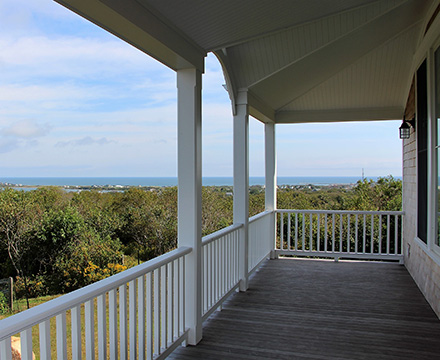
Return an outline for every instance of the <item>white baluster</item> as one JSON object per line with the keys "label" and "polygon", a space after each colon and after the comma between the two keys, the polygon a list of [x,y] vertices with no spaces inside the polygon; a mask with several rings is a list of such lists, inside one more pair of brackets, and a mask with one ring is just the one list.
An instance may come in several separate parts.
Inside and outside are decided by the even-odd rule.
{"label": "white baluster", "polygon": [[117,317],[117,291],[118,290],[114,289],[109,292],[109,348],[110,360],[116,360],[118,357],[118,340]]}
{"label": "white baluster", "polygon": [[161,339],[160,341],[161,335],[161,320],[160,307],[161,309],[160,302],[160,284],[161,278],[160,280],[161,274],[160,269],[154,270],[154,331],[153,329],[154,335],[154,355],[158,355],[160,353]]}
{"label": "white baluster", "polygon": [[[40,354],[40,358],[50,360],[51,358],[51,347],[50,326],[50,320],[42,321],[39,325],[39,332]],[[73,336],[73,327],[72,329],[72,338]]]}
{"label": "white baluster", "polygon": [[399,245],[398,242],[398,237],[399,219],[399,215],[395,215],[395,228],[394,245],[394,254],[397,255],[398,253],[398,249]]}
{"label": "white baluster", "polygon": [[95,341],[94,318],[94,299],[88,301],[84,303],[85,309],[85,335],[86,357],[87,360],[91,360],[95,359]]}
{"label": "white baluster", "polygon": [[127,360],[128,353],[127,330],[127,287],[125,283],[119,287],[119,332],[120,354],[120,360]]}
{"label": "white baluster", "polygon": [[367,219],[366,221],[366,216],[364,213],[363,218],[363,251],[362,251],[365,255],[366,251],[366,225]]}
{"label": "white baluster", "polygon": [[160,285],[161,289],[161,306],[160,310],[161,316],[161,346],[164,350],[167,346],[167,316],[168,318],[167,309],[167,289],[166,284],[168,275],[166,266],[162,266],[160,270],[161,272],[161,281]]}
{"label": "white baluster", "polygon": [[388,256],[390,253],[390,240],[391,242],[390,235],[390,215],[387,215],[387,233],[386,246],[386,250]]}
{"label": "white baluster", "polygon": [[382,215],[379,215],[379,254],[383,253],[382,252]]}
{"label": "white baluster", "polygon": [[106,295],[104,294],[97,297],[97,310],[98,332],[98,356],[99,360],[107,360],[107,336],[106,301]]}
{"label": "white baluster", "polygon": [[283,250],[284,250],[284,213],[282,212],[280,212],[280,249]]}
{"label": "white baluster", "polygon": [[356,214],[355,219],[355,253],[358,253],[358,222],[359,222],[358,218],[358,214]]}
{"label": "white baluster", "polygon": [[153,321],[154,302],[153,300],[154,294],[152,274],[151,272],[146,274],[146,293],[147,291],[146,298],[146,323],[147,327],[146,331],[147,341],[146,348],[147,346],[147,360],[152,360],[154,352],[153,351],[154,344]]}
{"label": "white baluster", "polygon": [[137,310],[138,320],[138,360],[145,360],[145,339],[146,335],[145,330],[145,315],[146,311],[145,306],[145,280],[143,275],[137,279],[138,297],[137,302],[138,306]]}
{"label": "white baluster", "polygon": [[319,253],[320,249],[320,213],[318,213],[317,216],[317,244],[316,248]]}
{"label": "white baluster", "polygon": [[12,359],[11,340],[11,338],[9,337],[4,340],[0,341],[0,359]]}
{"label": "white baluster", "polygon": [[370,252],[373,253],[374,253],[374,215],[371,215],[371,242],[370,240],[371,244],[371,247]]}
{"label": "white baluster", "polygon": [[295,212],[295,251],[298,251],[298,214],[299,213]]}
{"label": "white baluster", "polygon": [[335,235],[336,224],[335,219],[335,213],[333,213],[332,216],[332,251],[334,254],[335,250],[335,244],[336,240]]}
{"label": "white baluster", "polygon": [[137,356],[137,346],[136,335],[137,331],[136,310],[136,299],[137,297],[136,280],[131,280],[129,283],[129,351],[129,355],[131,360],[135,360]]}
{"label": "white baluster", "polygon": [[167,263],[168,273],[168,277],[167,286],[168,284],[167,293],[167,303],[168,307],[167,314],[167,321],[168,319],[167,328],[168,333],[167,336],[168,342],[171,343],[173,342],[173,322],[174,312],[173,314],[174,307],[173,300],[174,302],[173,293],[174,269],[172,265],[174,264],[170,263],[168,265]]}
{"label": "white baluster", "polygon": [[20,333],[21,349],[21,359],[24,360],[32,360],[32,328],[27,328],[29,329],[26,329]]}

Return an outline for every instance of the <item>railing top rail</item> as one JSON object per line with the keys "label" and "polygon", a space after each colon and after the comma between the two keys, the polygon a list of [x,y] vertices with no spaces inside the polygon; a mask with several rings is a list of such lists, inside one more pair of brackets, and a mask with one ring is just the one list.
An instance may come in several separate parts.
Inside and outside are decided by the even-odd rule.
{"label": "railing top rail", "polygon": [[312,213],[317,214],[352,214],[357,215],[355,214],[362,215],[404,215],[404,211],[370,211],[348,210],[314,210],[306,209],[308,210],[290,209],[277,209],[276,212],[279,213],[303,213],[308,214]]}
{"label": "railing top rail", "polygon": [[267,210],[265,211],[255,215],[250,218],[249,219],[249,223],[255,222],[256,221],[261,218],[270,214],[274,212],[272,211]]}
{"label": "railing top rail", "polygon": [[217,231],[202,238],[202,246],[204,246],[222,237],[227,235],[244,226],[243,224],[239,223],[230,226]]}
{"label": "railing top rail", "polygon": [[107,292],[156,269],[188,254],[193,250],[189,247],[179,247],[179,248],[120,273],[64,295],[33,308],[27,310],[0,321],[0,341],[25,329],[40,323],[48,319]]}

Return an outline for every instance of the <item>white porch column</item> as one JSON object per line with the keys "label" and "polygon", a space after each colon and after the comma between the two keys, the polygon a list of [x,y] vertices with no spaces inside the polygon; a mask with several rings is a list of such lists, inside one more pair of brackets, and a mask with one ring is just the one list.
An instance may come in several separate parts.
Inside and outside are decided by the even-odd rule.
{"label": "white porch column", "polygon": [[234,117],[233,154],[234,152],[234,224],[240,223],[244,224],[241,233],[239,256],[240,291],[246,291],[248,287],[248,242],[249,206],[249,114],[247,100],[247,93],[243,92],[238,95],[236,110]]}
{"label": "white porch column", "polygon": [[201,253],[201,192],[202,182],[201,159],[202,144],[201,139],[201,72],[195,69],[177,70],[178,106],[178,245],[191,247],[193,251],[188,256],[185,263],[185,283],[186,287],[185,312],[186,326],[190,329],[188,343],[195,346],[202,338],[202,328]]}
{"label": "white porch column", "polygon": [[[265,126],[265,211],[275,211],[276,209],[277,198],[276,187],[277,186],[276,179],[277,174],[276,161],[276,153],[275,130],[275,123],[266,123]],[[270,230],[271,238],[267,240],[270,241],[272,249],[271,254],[271,258],[276,258],[274,251],[275,249],[275,238],[276,234],[275,223],[276,214],[274,212],[270,218]]]}
{"label": "white porch column", "polygon": [[265,209],[271,211],[276,210],[276,170],[276,155],[275,132],[275,123],[266,123],[265,126]]}

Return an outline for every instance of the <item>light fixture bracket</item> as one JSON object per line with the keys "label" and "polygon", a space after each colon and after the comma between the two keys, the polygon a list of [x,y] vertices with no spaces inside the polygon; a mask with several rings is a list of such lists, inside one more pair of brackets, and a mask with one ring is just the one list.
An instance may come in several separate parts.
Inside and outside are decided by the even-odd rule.
{"label": "light fixture bracket", "polygon": [[416,126],[416,122],[414,117],[410,120],[406,120],[404,119],[405,122],[409,123],[414,130],[415,132]]}

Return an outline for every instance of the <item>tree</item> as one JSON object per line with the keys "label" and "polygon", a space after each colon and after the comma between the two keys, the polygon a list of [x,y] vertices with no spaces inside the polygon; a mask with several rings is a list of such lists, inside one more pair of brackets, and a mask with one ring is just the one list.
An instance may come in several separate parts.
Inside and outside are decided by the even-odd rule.
{"label": "tree", "polygon": [[109,236],[103,237],[92,227],[87,223],[77,209],[69,205],[63,209],[49,211],[45,215],[42,225],[36,234],[35,241],[38,245],[42,255],[40,259],[41,267],[40,271],[45,277],[51,292],[56,293],[71,291],[124,269],[117,266],[122,260],[121,244],[118,239],[113,239]]}
{"label": "tree", "polygon": [[219,191],[214,187],[203,187],[202,192],[202,235],[204,236],[219,230],[232,224],[233,220],[233,197],[228,195],[224,192]]}
{"label": "tree", "polygon": [[353,190],[352,195],[347,202],[348,209],[382,211],[388,210],[389,211],[400,211],[402,208],[402,180],[394,179],[390,174],[390,176],[379,178],[376,183],[370,179],[359,180]]}
{"label": "tree", "polygon": [[10,189],[0,190],[0,240],[3,247],[7,249],[8,256],[18,276],[22,278],[24,282],[26,301],[29,309],[29,297],[28,278],[31,274],[31,270],[32,266],[35,262],[35,245],[32,241],[36,229],[42,218],[42,211],[38,204],[27,192]]}
{"label": "tree", "polygon": [[71,201],[71,205],[78,210],[87,225],[95,230],[100,236],[102,238],[110,237],[112,239],[118,239],[118,232],[122,225],[122,220],[118,213],[114,210],[114,205],[120,195],[116,193],[103,193],[93,190],[91,191],[82,191],[74,195]]}

